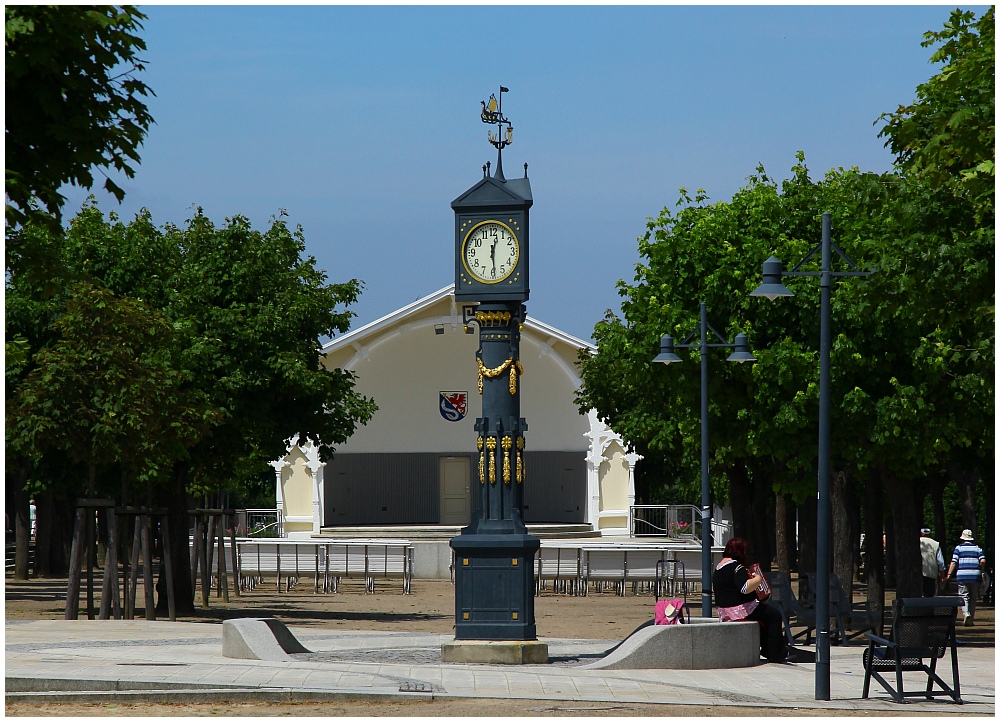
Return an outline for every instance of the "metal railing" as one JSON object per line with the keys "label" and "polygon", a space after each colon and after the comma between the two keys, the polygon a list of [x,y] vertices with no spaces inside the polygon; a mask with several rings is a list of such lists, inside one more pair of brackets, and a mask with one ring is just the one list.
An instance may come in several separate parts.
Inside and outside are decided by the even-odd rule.
{"label": "metal railing", "polygon": [[631,536],[660,536],[679,540],[699,542],[701,537],[701,516],[700,509],[693,505],[637,505],[629,507],[629,527]]}
{"label": "metal railing", "polygon": [[284,538],[283,515],[280,509],[275,508],[271,509],[237,509],[237,535],[253,538]]}

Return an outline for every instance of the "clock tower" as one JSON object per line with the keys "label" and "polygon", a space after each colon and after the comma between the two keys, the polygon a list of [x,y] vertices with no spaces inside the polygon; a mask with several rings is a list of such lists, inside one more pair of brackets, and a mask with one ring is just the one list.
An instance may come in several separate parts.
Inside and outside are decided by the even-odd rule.
{"label": "clock tower", "polygon": [[[482,397],[482,414],[475,423],[478,468],[473,473],[476,492],[471,523],[449,542],[456,556],[456,643],[443,646],[444,661],[538,662],[547,660],[547,646],[537,641],[534,613],[534,562],[540,539],[528,534],[522,518],[524,484],[529,483],[524,457],[527,423],[520,415],[521,375],[526,372],[519,355],[520,330],[529,293],[529,210],[532,199],[526,164],[523,178],[508,180],[503,175],[502,150],[512,142],[513,130],[494,95],[482,105],[481,120],[497,128],[487,136],[498,152],[496,169],[491,175],[489,163],[483,169],[483,178],[452,202],[455,213],[455,299],[479,302],[475,315],[480,337],[475,361],[478,369],[478,390]],[[491,657],[487,646],[476,646],[475,641],[505,642],[519,651]],[[500,99],[508,88],[500,87]]]}

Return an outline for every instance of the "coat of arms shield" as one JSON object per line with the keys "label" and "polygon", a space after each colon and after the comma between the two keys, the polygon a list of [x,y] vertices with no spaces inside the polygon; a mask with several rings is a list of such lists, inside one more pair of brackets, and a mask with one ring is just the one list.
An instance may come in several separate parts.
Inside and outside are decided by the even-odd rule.
{"label": "coat of arms shield", "polygon": [[468,403],[468,392],[448,391],[439,391],[439,412],[444,419],[451,422],[457,422],[462,420],[466,416]]}

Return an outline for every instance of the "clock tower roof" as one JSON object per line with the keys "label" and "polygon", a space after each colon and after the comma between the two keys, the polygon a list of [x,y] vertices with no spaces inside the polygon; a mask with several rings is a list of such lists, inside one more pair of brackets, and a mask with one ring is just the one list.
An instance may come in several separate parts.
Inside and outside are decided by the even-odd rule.
{"label": "clock tower roof", "polygon": [[451,203],[451,207],[456,210],[479,208],[490,208],[511,207],[527,209],[532,205],[530,182],[527,177],[519,179],[501,180],[495,177],[487,176],[463,193]]}

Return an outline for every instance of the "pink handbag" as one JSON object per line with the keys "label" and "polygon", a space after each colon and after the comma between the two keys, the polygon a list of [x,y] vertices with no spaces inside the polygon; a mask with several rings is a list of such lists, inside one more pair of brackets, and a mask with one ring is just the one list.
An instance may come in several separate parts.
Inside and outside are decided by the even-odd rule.
{"label": "pink handbag", "polygon": [[685,622],[684,612],[688,613],[686,607],[686,602],[682,599],[662,599],[655,602],[654,617],[654,621],[655,625],[673,625]]}

